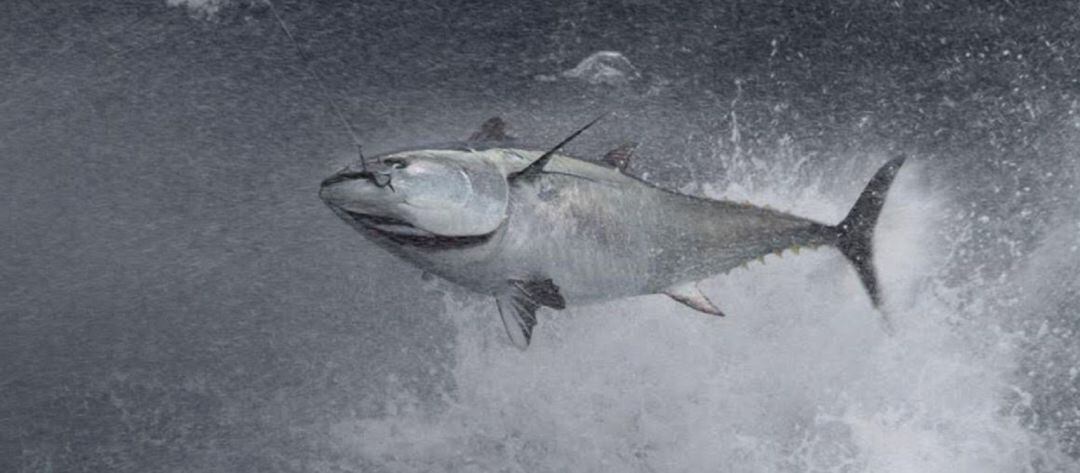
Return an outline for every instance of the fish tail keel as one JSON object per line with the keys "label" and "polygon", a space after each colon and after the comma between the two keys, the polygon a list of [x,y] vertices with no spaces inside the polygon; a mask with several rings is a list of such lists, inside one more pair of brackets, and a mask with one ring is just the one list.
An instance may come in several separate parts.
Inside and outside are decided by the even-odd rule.
{"label": "fish tail keel", "polygon": [[832,235],[832,242],[853,265],[875,308],[880,307],[882,301],[876,273],[873,263],[873,237],[878,218],[884,205],[886,195],[905,159],[903,156],[890,160],[878,170],[862,192],[847,216],[838,225],[826,227],[826,231]]}

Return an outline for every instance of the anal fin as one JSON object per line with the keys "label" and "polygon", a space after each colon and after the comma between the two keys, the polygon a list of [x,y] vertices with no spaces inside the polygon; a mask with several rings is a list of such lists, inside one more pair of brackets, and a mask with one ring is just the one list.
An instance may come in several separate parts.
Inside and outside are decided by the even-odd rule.
{"label": "anal fin", "polygon": [[697,288],[696,283],[691,282],[672,286],[663,292],[674,300],[700,312],[717,316],[724,316],[723,312],[718,308]]}

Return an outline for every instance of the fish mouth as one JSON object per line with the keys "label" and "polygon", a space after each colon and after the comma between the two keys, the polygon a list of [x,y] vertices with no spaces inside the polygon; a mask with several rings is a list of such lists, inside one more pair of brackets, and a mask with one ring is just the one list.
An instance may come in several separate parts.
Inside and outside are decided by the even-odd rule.
{"label": "fish mouth", "polygon": [[331,209],[344,220],[356,229],[364,233],[368,233],[380,240],[386,240],[400,245],[429,250],[463,249],[473,247],[487,243],[496,232],[476,236],[446,237],[418,228],[407,222],[397,218],[350,211],[340,207],[331,205]]}
{"label": "fish mouth", "polygon": [[437,235],[419,228],[404,220],[393,217],[361,213],[339,208],[336,209],[344,218],[362,227],[374,230],[381,233],[417,237],[433,237]]}

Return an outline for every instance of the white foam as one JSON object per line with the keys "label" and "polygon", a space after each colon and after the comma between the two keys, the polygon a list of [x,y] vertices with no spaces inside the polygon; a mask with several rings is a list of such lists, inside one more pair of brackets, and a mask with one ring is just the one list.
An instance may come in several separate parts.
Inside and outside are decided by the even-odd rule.
{"label": "white foam", "polygon": [[598,51],[585,58],[573,68],[562,72],[562,76],[567,78],[581,80],[592,84],[623,85],[640,78],[641,74],[637,69],[623,54],[613,51]]}
{"label": "white foam", "polygon": [[230,3],[230,0],[166,0],[167,5],[173,7],[185,7],[197,15],[207,17],[212,17],[218,13],[224,6]]}

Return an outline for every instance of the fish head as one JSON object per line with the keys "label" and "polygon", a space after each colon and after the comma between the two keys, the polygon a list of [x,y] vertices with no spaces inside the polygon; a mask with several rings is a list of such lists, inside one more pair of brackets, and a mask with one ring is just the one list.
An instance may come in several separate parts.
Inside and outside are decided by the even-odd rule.
{"label": "fish head", "polygon": [[487,235],[496,230],[507,218],[509,189],[505,174],[499,167],[481,154],[469,150],[447,149],[421,149],[390,153],[353,164],[324,180],[320,189],[320,198],[343,220],[383,232],[406,236],[429,237],[462,237]]}

